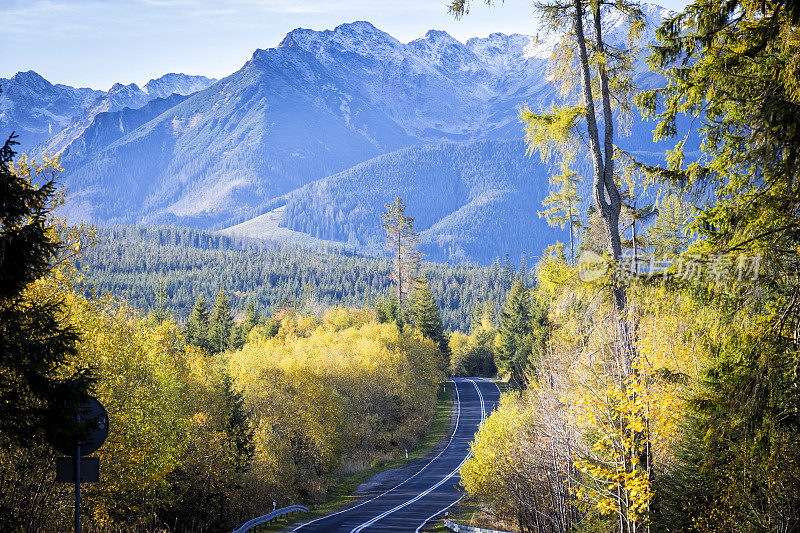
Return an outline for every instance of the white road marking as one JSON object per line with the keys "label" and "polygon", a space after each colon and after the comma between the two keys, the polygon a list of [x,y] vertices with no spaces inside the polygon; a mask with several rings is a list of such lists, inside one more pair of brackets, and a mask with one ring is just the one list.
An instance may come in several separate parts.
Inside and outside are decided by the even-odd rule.
{"label": "white road marking", "polygon": [[[389,515],[419,500],[445,483],[457,473],[463,465],[472,455],[471,448],[467,455],[459,465],[451,472],[438,482],[413,498],[386,511],[352,529],[349,533],[359,533],[365,528],[370,526]],[[481,422],[485,421],[486,415],[485,404],[483,396],[476,382],[472,380],[467,380],[474,386],[479,396],[481,408]]]}
{"label": "white road marking", "polygon": [[446,511],[461,501],[465,497],[463,494],[459,499],[453,502],[446,507],[438,511],[427,518],[416,528],[415,533],[419,533],[426,524],[435,517],[439,516]]}
{"label": "white road marking", "polygon": [[[462,495],[459,499],[455,501],[446,507],[438,511],[427,518],[416,528],[415,533],[419,533],[429,521],[435,518],[440,515],[459,502],[466,496]],[[492,381],[496,388],[497,388],[498,392],[502,394],[499,388],[496,383]],[[485,410],[482,418],[482,422],[485,418]],[[478,391],[480,397],[482,398],[480,391]],[[488,381],[490,380],[483,379],[483,381]],[[471,456],[471,450],[470,453]]]}
{"label": "white road marking", "polygon": [[359,533],[365,528],[370,526],[389,515],[417,501],[439,487],[446,482],[456,474],[470,456],[468,455],[457,467],[438,482],[413,498],[403,503],[398,505],[391,509],[380,514],[366,522],[363,523],[350,531],[350,533]]}
{"label": "white road marking", "polygon": [[461,405],[460,404],[460,396],[457,384],[454,380],[447,380],[453,382],[457,397],[457,418],[454,428],[447,445],[439,453],[439,454],[417,472],[394,487],[371,499],[343,510],[318,518],[302,524],[293,529],[292,531],[297,531],[306,526],[327,518],[341,514],[357,508],[367,504],[395,490],[418,475],[437,459],[449,448],[457,431],[460,420]]}

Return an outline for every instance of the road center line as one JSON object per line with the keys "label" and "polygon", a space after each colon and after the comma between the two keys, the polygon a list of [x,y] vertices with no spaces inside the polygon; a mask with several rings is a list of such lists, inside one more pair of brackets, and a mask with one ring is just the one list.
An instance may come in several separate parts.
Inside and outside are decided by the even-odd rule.
{"label": "road center line", "polygon": [[[350,531],[350,533],[359,533],[365,528],[370,526],[389,515],[419,500],[446,482],[456,474],[467,460],[472,456],[472,452],[470,448],[467,455],[455,469],[438,482],[426,490],[420,493],[413,498],[389,510],[384,512],[368,521],[363,523]],[[485,403],[483,396],[476,382],[472,380],[467,380],[474,386],[479,396],[481,408],[481,423],[486,419]]]}
{"label": "road center line", "polygon": [[394,487],[376,496],[371,499],[343,510],[318,518],[302,524],[293,529],[292,532],[297,531],[306,526],[325,519],[341,514],[345,513],[369,503],[395,490],[421,473],[431,464],[437,459],[449,448],[458,429],[461,411],[460,396],[456,380],[447,380],[452,382],[456,391],[457,401],[457,416],[456,423],[447,445],[430,461],[418,471]]}
{"label": "road center line", "polygon": [[[458,499],[442,509],[441,509],[427,518],[416,528],[415,533],[419,533],[424,527],[427,523],[452,507],[462,500],[466,496],[462,494]],[[502,394],[499,388],[496,383],[492,381],[496,388],[497,388],[498,392]],[[490,381],[485,379],[482,381]],[[480,396],[480,390],[479,393]]]}

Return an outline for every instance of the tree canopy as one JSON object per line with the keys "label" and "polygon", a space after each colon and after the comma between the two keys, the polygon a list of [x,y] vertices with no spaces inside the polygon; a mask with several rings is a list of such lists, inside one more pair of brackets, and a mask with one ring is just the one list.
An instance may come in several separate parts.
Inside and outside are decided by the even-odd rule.
{"label": "tree canopy", "polygon": [[418,235],[413,226],[413,217],[405,215],[405,207],[401,198],[397,197],[394,203],[385,205],[386,210],[382,216],[382,227],[386,233],[386,243],[393,261],[394,267],[392,274],[396,287],[398,304],[402,308],[412,290],[420,266],[421,254],[418,249]]}
{"label": "tree canopy", "polygon": [[40,167],[23,158],[14,163],[14,137],[7,139],[0,152],[0,437],[30,443],[43,438],[43,431],[50,415],[58,419],[71,416],[76,402],[85,394],[92,382],[89,370],[70,370],[67,363],[75,354],[80,332],[70,324],[63,303],[57,294],[44,294],[35,299],[29,295],[30,288],[53,271],[64,246],[53,226],[52,211],[59,201],[56,180],[59,170],[56,160],[48,160]]}

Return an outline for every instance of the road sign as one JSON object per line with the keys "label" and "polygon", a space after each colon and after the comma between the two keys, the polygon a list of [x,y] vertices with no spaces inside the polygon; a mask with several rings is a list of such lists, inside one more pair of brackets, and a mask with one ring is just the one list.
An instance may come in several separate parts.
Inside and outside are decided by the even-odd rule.
{"label": "road sign", "polygon": [[74,456],[79,444],[81,455],[89,455],[98,450],[108,436],[109,426],[108,414],[105,409],[96,398],[90,397],[78,407],[77,415],[74,419],[54,421],[50,431],[50,440],[55,449],[66,455]]}
{"label": "road sign", "polygon": [[[57,458],[57,463],[56,482],[76,483],[76,471],[75,456],[71,457],[61,457]],[[99,457],[85,457],[81,458],[80,471],[80,482],[84,483],[89,482],[99,482]]]}
{"label": "road sign", "polygon": [[58,458],[56,481],[75,483],[75,494],[74,533],[81,533],[80,517],[81,501],[80,482],[95,482],[99,480],[99,458],[93,457],[82,458],[99,449],[108,436],[109,426],[108,413],[96,398],[89,397],[75,409],[74,415],[64,418],[63,411],[53,411],[53,419],[48,430],[49,440],[56,450],[72,457]]}

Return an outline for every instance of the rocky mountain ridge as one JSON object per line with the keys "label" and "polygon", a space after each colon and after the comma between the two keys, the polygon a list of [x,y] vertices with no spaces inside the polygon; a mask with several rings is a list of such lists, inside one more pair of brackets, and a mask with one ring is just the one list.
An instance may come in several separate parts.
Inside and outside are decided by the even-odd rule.
{"label": "rocky mountain ridge", "polygon": [[[140,87],[117,84],[108,93],[93,94],[57,89],[70,96],[61,117],[71,116],[71,123],[39,143],[40,148],[61,153],[70,194],[65,213],[70,219],[103,224],[171,224],[202,228],[226,228],[263,214],[282,231],[268,233],[294,239],[300,234],[325,240],[350,241],[366,250],[374,249],[375,232],[352,236],[353,229],[379,223],[370,219],[394,194],[405,196],[402,181],[381,191],[382,172],[404,172],[414,179],[407,186],[436,188],[436,180],[448,174],[454,162],[440,151],[451,149],[469,159],[471,166],[447,183],[488,182],[516,171],[524,151],[507,148],[524,137],[516,112],[521,104],[547,111],[559,97],[549,78],[548,61],[558,38],[495,33],[461,42],[441,30],[433,30],[405,44],[367,22],[357,21],[323,31],[294,29],[274,48],[258,49],[238,71],[216,82],[171,74]],[[521,238],[515,243],[485,235],[498,249],[474,247],[479,232],[457,246],[450,241],[469,224],[469,212],[492,222],[493,231],[533,231],[543,235],[545,225],[535,214],[547,189],[548,168],[531,163],[538,185],[520,189],[520,183],[479,187],[466,196],[455,196],[421,228],[430,253],[440,259],[483,262],[534,245]],[[656,156],[666,148],[652,143],[651,125],[635,119],[628,139],[620,141],[628,148]],[[645,38],[650,38],[666,11],[656,6],[646,6]],[[371,205],[355,206],[364,217],[342,219],[326,214],[341,212],[357,197]],[[358,181],[368,193],[348,199],[347,191],[332,191],[327,200],[319,193],[339,184],[352,189]],[[622,39],[623,20],[608,18],[606,34],[610,40]],[[531,208],[503,208],[520,190]],[[641,70],[637,80],[643,84],[652,83],[652,75]],[[502,156],[499,161],[486,146],[494,146]],[[300,213],[302,209],[323,209],[323,213]],[[469,150],[479,146],[477,160]],[[180,94],[162,98],[169,90]],[[379,158],[394,153],[389,162]]]}

